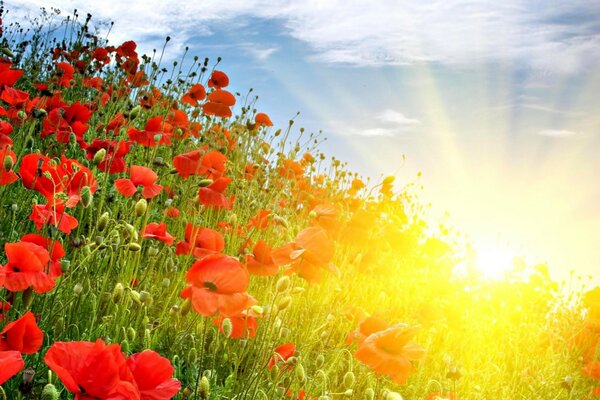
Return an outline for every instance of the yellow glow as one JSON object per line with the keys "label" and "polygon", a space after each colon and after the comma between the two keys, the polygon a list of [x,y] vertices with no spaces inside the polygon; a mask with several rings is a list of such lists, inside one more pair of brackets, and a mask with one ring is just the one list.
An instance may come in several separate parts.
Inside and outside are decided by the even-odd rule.
{"label": "yellow glow", "polygon": [[513,268],[514,255],[508,247],[500,244],[486,244],[477,245],[477,254],[475,262],[476,268],[480,270],[484,277],[493,278],[500,278],[507,272]]}

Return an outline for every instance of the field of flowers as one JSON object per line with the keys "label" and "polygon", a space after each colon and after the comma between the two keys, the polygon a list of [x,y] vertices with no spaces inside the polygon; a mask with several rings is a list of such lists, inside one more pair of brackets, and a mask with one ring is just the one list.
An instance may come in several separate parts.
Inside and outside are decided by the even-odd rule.
{"label": "field of flowers", "polygon": [[579,278],[559,283],[550,278],[546,266],[517,264],[503,281],[483,280],[469,258],[468,247],[453,230],[429,220],[412,184],[397,184],[391,176],[369,186],[342,163],[319,152],[320,138],[290,124],[278,130],[252,97],[228,91],[229,79],[216,63],[195,57],[164,67],[159,53],[139,55],[134,40],[112,45],[88,31],[89,19],[72,16],[51,30],[43,14],[28,27],[3,21],[0,45],[0,399],[145,399],[440,399],[592,399],[600,394],[600,288],[590,288]]}

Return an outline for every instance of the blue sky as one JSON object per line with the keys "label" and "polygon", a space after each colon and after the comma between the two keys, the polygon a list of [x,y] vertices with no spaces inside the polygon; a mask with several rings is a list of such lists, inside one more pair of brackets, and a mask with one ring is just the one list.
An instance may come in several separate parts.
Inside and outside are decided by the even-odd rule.
{"label": "blue sky", "polygon": [[259,97],[258,108],[269,114],[280,128],[300,110],[296,125],[314,133],[322,130],[327,139],[322,150],[348,163],[350,168],[375,179],[382,175],[396,174],[401,182],[415,181],[418,170],[423,172],[424,198],[432,203],[433,216],[449,211],[451,223],[480,243],[502,242],[534,261],[549,261],[556,272],[576,268],[581,274],[600,270],[600,234],[600,113],[600,3],[596,1],[353,1],[263,1],[247,0],[186,2],[150,1],[115,2],[23,0],[7,2],[8,18],[37,14],[38,7],[55,5],[67,14],[74,8],[98,18],[116,21],[110,37],[114,43],[135,38],[143,52],[161,48],[166,35],[172,36],[165,58],[178,59],[187,45],[192,55],[223,59],[220,68],[229,74],[234,90],[244,93],[251,87]]}

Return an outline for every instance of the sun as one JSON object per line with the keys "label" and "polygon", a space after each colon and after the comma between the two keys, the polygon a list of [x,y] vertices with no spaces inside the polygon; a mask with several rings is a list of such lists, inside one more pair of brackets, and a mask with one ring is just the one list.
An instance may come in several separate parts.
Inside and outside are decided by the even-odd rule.
{"label": "sun", "polygon": [[477,245],[476,250],[475,266],[483,275],[485,277],[497,279],[502,277],[510,270],[514,267],[515,254],[508,246],[497,243],[483,243]]}

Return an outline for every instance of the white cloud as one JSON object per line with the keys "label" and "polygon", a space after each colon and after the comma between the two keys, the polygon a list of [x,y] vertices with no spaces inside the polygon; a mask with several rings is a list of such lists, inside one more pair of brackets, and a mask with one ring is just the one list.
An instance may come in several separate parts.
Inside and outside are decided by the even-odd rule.
{"label": "white cloud", "polygon": [[[42,6],[56,6],[68,12],[77,7],[82,13],[91,12],[95,18],[111,19],[116,22],[110,37],[116,42],[131,38],[147,41],[143,49],[162,47],[162,38],[171,34],[175,46],[183,47],[193,36],[210,34],[216,26],[250,31],[252,18],[274,21],[284,29],[284,33],[307,44],[312,51],[310,58],[322,62],[363,66],[374,65],[402,65],[426,62],[464,67],[491,62],[513,64],[552,74],[571,74],[593,65],[600,59],[600,3],[592,0],[557,1],[508,0],[500,2],[474,0],[438,0],[426,2],[418,0],[381,0],[366,2],[348,2],[340,0],[282,0],[275,5],[267,0],[206,0],[195,2],[140,0],[127,1],[22,0],[17,3],[6,2],[8,9],[34,10]],[[256,56],[267,57],[271,54],[266,48]]]}
{"label": "white cloud", "polygon": [[387,109],[367,120],[363,120],[357,125],[350,125],[345,122],[337,122],[332,125],[332,131],[342,135],[361,136],[373,137],[375,136],[392,137],[407,133],[413,130],[422,124],[419,120],[406,117],[403,113],[391,109]]}
{"label": "white cloud", "polygon": [[551,137],[568,137],[576,135],[576,132],[571,131],[567,130],[555,129],[545,129],[538,132],[539,135]]}
{"label": "white cloud", "polygon": [[399,127],[405,127],[409,128],[422,123],[419,120],[406,117],[403,113],[390,109],[386,109],[375,117],[379,121],[384,123],[391,124],[395,125]]}

